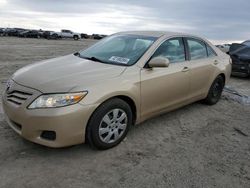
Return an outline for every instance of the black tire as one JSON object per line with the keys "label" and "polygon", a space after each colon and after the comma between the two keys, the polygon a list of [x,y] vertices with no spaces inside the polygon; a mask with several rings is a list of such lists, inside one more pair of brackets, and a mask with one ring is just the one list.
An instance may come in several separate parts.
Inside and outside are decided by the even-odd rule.
{"label": "black tire", "polygon": [[[92,115],[88,123],[86,135],[87,141],[92,147],[103,150],[111,148],[119,144],[126,136],[129,129],[132,124],[132,112],[130,106],[124,101],[118,98],[114,98],[107,101],[100,105]],[[102,125],[103,119],[105,115],[106,115],[113,110],[118,108],[122,110],[126,113],[127,121],[127,125],[122,134],[120,138],[112,143],[106,143],[102,140],[100,135],[99,134],[99,129]],[[107,127],[108,129],[108,125],[107,123]],[[107,133],[108,134],[111,132]]]}
{"label": "black tire", "polygon": [[79,40],[79,38],[76,34],[75,36],[73,36],[74,41],[75,40]]}
{"label": "black tire", "polygon": [[224,79],[220,74],[214,81],[211,86],[209,90],[208,94],[204,101],[205,103],[209,105],[213,105],[217,103],[219,100],[221,96],[225,83]]}
{"label": "black tire", "polygon": [[53,39],[58,39],[60,37],[56,34],[52,34]]}

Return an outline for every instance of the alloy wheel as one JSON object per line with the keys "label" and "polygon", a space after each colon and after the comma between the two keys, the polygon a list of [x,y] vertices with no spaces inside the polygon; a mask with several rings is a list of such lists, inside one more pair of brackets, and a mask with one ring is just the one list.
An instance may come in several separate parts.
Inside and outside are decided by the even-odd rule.
{"label": "alloy wheel", "polygon": [[110,144],[115,142],[120,138],[121,138],[125,131],[127,126],[128,120],[128,118],[126,113],[124,110],[116,108],[110,111],[106,114],[103,117],[99,126],[99,138],[100,138],[102,142]]}

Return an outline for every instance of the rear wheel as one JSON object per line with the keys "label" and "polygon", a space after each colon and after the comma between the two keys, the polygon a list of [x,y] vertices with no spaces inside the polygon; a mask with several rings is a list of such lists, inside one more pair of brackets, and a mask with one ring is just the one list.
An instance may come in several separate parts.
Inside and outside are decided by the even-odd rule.
{"label": "rear wheel", "polygon": [[79,38],[76,34],[75,36],[73,36],[74,41],[75,40],[79,40]]}
{"label": "rear wheel", "polygon": [[118,98],[114,98],[102,104],[93,114],[88,124],[87,131],[87,138],[89,143],[96,148],[101,149],[108,149],[113,147],[119,144],[125,137],[127,133],[132,122],[132,112],[130,106],[124,101]]}
{"label": "rear wheel", "polygon": [[205,100],[204,100],[206,104],[212,105],[216,104],[219,100],[221,96],[224,86],[225,82],[224,84],[224,79],[220,74],[214,81],[211,86],[209,90],[209,92]]}

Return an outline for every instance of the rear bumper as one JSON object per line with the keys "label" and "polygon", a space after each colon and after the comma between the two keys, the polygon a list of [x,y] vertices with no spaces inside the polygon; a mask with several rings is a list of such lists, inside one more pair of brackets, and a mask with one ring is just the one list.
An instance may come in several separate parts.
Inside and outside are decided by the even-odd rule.
{"label": "rear bumper", "polygon": [[[63,147],[83,143],[85,142],[85,130],[89,119],[94,110],[96,109],[97,105],[87,105],[77,104],[69,106],[59,108],[41,109],[27,109],[25,103],[21,105],[17,105],[7,100],[5,92],[3,95],[2,102],[5,119],[11,128],[21,136],[26,139],[33,142],[43,145],[51,147]],[[55,139],[51,140],[43,137],[42,134],[45,131],[53,131],[56,135]]]}
{"label": "rear bumper", "polygon": [[239,56],[231,55],[232,61],[233,62],[232,65],[232,75],[239,76],[249,76],[250,74],[250,60],[243,60],[238,57]]}
{"label": "rear bumper", "polygon": [[241,77],[246,77],[250,76],[250,74],[242,72],[232,72],[232,76]]}
{"label": "rear bumper", "polygon": [[250,64],[244,63],[239,64],[237,63],[233,63],[232,68],[232,75],[239,76],[249,76],[250,74]]}

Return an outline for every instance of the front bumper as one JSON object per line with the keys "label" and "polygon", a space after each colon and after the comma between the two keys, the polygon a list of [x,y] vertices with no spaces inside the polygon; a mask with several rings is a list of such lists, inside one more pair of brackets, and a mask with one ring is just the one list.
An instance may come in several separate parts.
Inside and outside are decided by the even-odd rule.
{"label": "front bumper", "polygon": [[[37,91],[33,89],[32,95],[29,99],[21,104],[16,104],[8,100],[8,94],[5,92],[3,95],[3,108],[6,120],[10,127],[16,132],[24,138],[33,142],[43,145],[51,147],[63,147],[83,143],[85,142],[85,131],[87,123],[92,113],[96,109],[97,105],[87,105],[77,104],[64,107],[57,108],[37,109],[27,109],[28,104],[41,94]],[[41,136],[44,131],[51,131],[55,133],[56,137],[52,140],[45,138]],[[31,89],[14,83],[14,87],[19,89],[31,92]]]}

